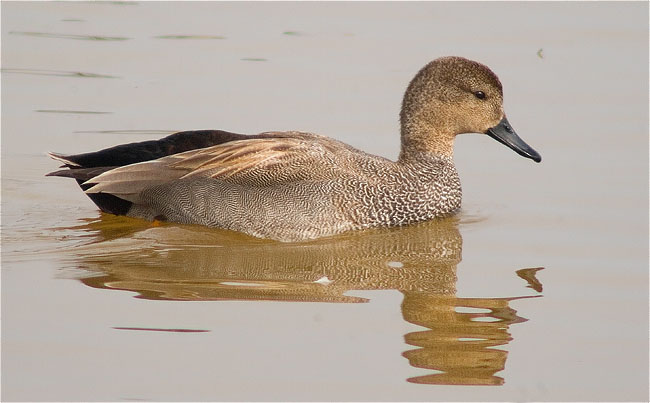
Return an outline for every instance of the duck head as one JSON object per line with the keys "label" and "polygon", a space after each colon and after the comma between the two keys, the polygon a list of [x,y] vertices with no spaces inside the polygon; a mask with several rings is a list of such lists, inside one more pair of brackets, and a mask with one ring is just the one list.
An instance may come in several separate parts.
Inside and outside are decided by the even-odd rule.
{"label": "duck head", "polygon": [[518,136],[509,123],[503,109],[503,95],[502,86],[497,76],[486,66],[474,61],[459,57],[444,57],[432,61],[419,71],[410,83],[404,96],[400,117],[401,125],[402,148],[400,159],[408,158],[412,152],[428,152],[453,157],[453,142],[456,135],[463,133],[484,133],[512,149],[521,155],[537,162],[541,162],[541,156]]}

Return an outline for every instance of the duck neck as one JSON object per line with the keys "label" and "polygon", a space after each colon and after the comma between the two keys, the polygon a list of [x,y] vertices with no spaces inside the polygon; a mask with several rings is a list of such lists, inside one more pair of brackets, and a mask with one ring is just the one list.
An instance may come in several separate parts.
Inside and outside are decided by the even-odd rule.
{"label": "duck neck", "polygon": [[398,162],[406,162],[421,159],[423,155],[440,157],[444,157],[448,159],[453,159],[453,149],[454,135],[447,134],[443,131],[437,130],[432,127],[410,125],[403,121],[401,131],[401,149]]}

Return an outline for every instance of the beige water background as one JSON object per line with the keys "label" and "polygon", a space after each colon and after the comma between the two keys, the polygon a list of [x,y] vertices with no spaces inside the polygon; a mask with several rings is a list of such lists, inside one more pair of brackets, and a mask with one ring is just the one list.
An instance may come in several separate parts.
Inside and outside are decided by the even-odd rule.
{"label": "beige water background", "polygon": [[[176,3],[2,3],[2,400],[588,400],[648,400],[648,3]],[[544,156],[537,165],[483,135],[462,135],[457,141],[455,159],[464,188],[464,208],[456,218],[398,229],[368,231],[302,244],[280,244],[198,227],[147,223],[100,214],[73,181],[42,176],[58,166],[44,152],[79,153],[122,143],[157,138],[175,130],[214,128],[246,133],[296,129],[326,134],[368,151],[393,158],[398,154],[398,113],[403,90],[416,71],[433,58],[452,54],[476,59],[490,66],[502,78],[508,119],[523,138]]]}

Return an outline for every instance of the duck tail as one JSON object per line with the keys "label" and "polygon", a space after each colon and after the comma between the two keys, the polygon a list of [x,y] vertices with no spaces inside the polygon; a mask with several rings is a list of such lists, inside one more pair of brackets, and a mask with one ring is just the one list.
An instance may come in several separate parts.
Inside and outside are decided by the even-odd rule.
{"label": "duck tail", "polygon": [[[63,163],[64,165],[60,167],[78,167],[82,166],[70,159],[71,157],[72,156],[67,156],[63,154],[52,152],[48,152],[47,155],[51,158],[58,161]],[[49,174],[45,176],[51,176]]]}
{"label": "duck tail", "polygon": [[[82,190],[85,191],[93,185],[83,184],[88,180],[100,174],[115,168],[116,166],[84,168],[74,161],[75,155],[67,156],[57,153],[51,152],[47,154],[53,159],[63,163],[62,169],[47,173],[45,176],[52,176],[65,177],[75,179]],[[114,195],[101,193],[102,194],[87,194],[90,199],[94,202],[101,211],[117,215],[126,215],[133,204],[129,201],[121,199]]]}
{"label": "duck tail", "polygon": [[[84,192],[95,184],[85,184],[88,180],[103,173],[122,166],[153,160],[178,153],[220,144],[231,141],[259,137],[264,135],[251,136],[218,130],[198,130],[174,133],[164,138],[120,145],[93,152],[71,155],[66,155],[53,152],[47,153],[51,158],[62,163],[61,169],[46,174],[46,176],[54,176],[71,178],[75,179]],[[133,203],[108,193],[85,193],[102,211],[118,215],[126,215]]]}

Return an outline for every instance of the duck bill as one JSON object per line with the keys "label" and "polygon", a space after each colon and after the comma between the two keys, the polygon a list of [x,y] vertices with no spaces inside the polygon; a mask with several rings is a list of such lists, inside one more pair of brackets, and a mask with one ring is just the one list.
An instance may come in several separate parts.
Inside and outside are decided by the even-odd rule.
{"label": "duck bill", "polygon": [[496,126],[495,126],[487,130],[486,134],[503,144],[507,146],[519,154],[527,158],[529,158],[538,163],[542,160],[541,155],[538,153],[520,138],[512,128],[505,116]]}

